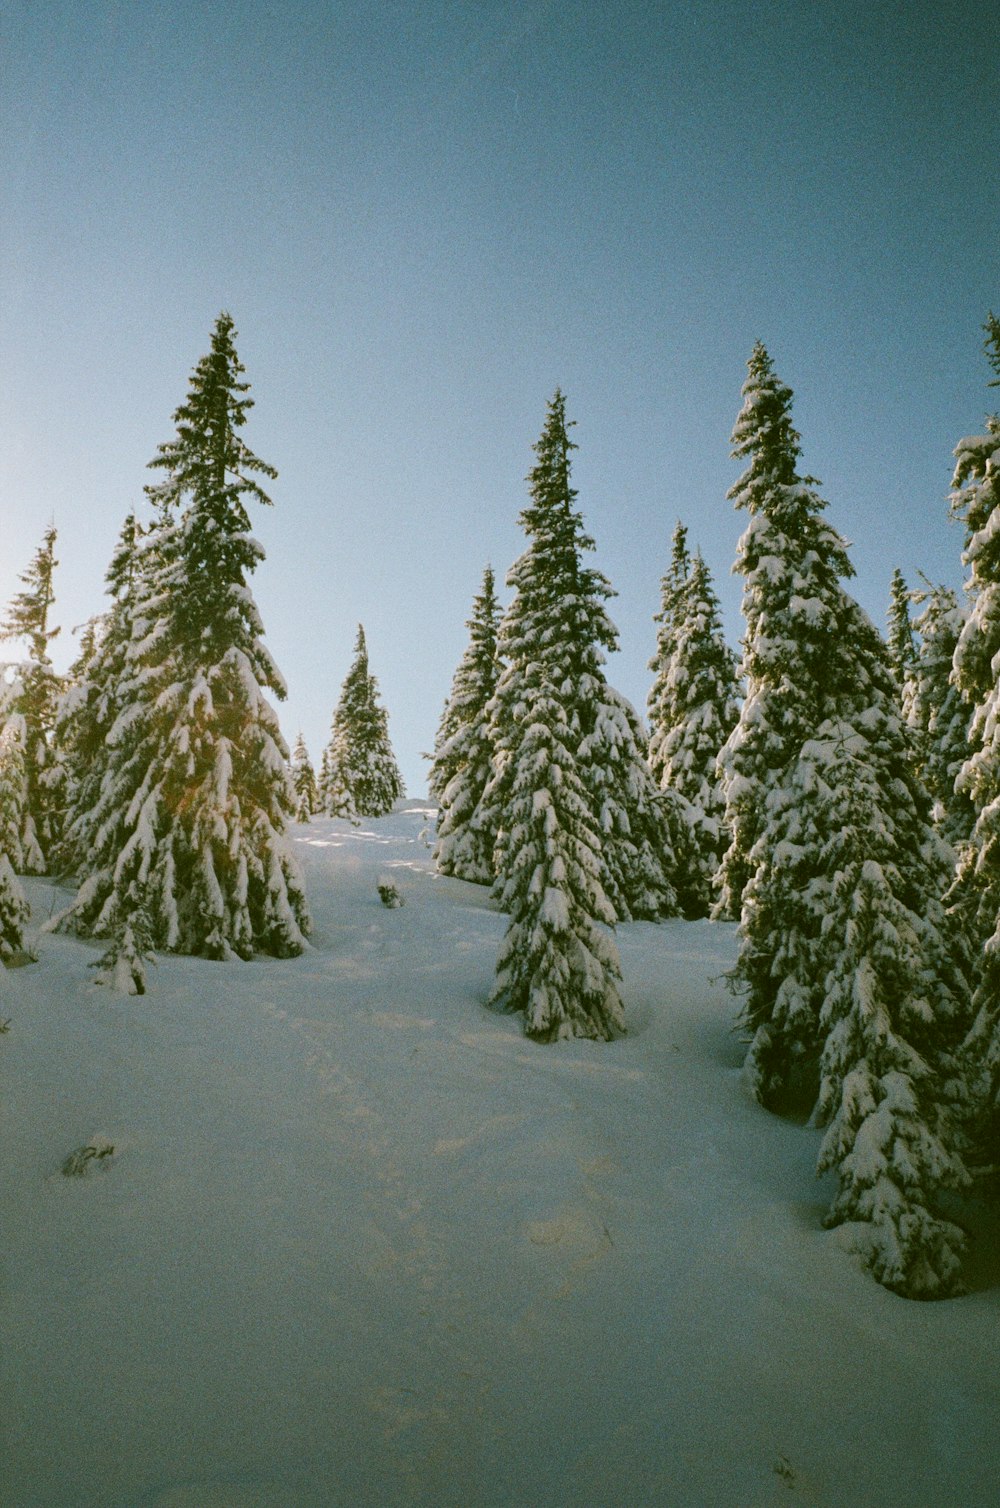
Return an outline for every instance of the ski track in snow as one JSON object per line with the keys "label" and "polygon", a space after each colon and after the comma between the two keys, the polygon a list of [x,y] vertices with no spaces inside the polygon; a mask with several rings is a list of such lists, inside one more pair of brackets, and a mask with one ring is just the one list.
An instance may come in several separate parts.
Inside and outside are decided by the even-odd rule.
{"label": "ski track in snow", "polygon": [[[819,1228],[830,1186],[813,1177],[818,1134],[765,1115],[745,1095],[732,1002],[720,977],[735,956],[734,928],[682,922],[619,928],[629,1037],[617,1043],[530,1044],[517,1020],[485,1009],[504,921],[483,889],[434,875],[425,836],[430,815],[416,802],[380,822],[317,821],[293,831],[306,869],[316,933],[302,959],[225,965],[163,957],[142,1000],[120,999],[92,983],[93,944],[43,935],[38,963],[0,978],[11,1031],[0,1039],[5,1237],[2,1353],[4,1457],[0,1502],[10,1507],[309,1508],[313,1505],[533,1505],[967,1505],[992,1499],[997,1290],[985,1282],[966,1300],[917,1306],[880,1290],[846,1250],[849,1238]],[[116,1148],[81,1180],[60,1176],[65,1154],[99,1134]],[[375,891],[383,875],[397,883],[405,905],[387,911]],[[30,883],[37,924],[54,904],[50,884]]]}

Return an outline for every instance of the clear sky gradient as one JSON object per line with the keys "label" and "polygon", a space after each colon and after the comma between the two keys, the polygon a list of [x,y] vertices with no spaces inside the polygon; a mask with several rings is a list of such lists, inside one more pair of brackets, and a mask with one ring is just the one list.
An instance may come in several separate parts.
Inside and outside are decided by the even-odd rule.
{"label": "clear sky gradient", "polygon": [[438,717],[466,637],[464,622],[487,561],[501,578],[524,545],[516,521],[549,397],[561,385],[575,429],[578,500],[618,597],[610,606],[623,640],[610,679],[642,707],[661,578],[678,516],[712,568],[732,640],[740,635],[739,582],[729,574],[743,521],[724,497],[739,471],[728,444],[750,347],[761,337],[794,393],[805,468],[820,479],[832,521],[853,543],[857,596],[882,623],[892,566],[960,585],[961,530],[946,515],[952,446],[1000,402],[988,389],[981,323],[1000,303],[1000,120],[995,107],[1000,7],[973,3],[670,3],[335,0],[276,4],[0,1],[0,600],[7,601],[51,518],[59,529],[55,658],[62,669],[75,649],[70,630],[103,606],[103,574],[124,514],[143,500],[147,471],[221,308],[232,312],[255,402],[244,436],[280,473],[253,525],[268,554],[253,582],[270,647],[290,686],[281,724],[318,758],[361,620],[410,793],[421,794]]}

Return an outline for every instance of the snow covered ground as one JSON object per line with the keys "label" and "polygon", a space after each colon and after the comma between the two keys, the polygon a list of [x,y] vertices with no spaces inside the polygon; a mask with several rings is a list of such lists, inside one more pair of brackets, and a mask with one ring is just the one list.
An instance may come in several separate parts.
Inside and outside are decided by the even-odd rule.
{"label": "snow covered ground", "polygon": [[[751,1102],[741,1081],[733,1002],[719,977],[735,956],[734,928],[699,922],[619,929],[630,1036],[618,1043],[535,1045],[484,1005],[504,924],[482,889],[434,876],[422,832],[432,815],[415,803],[361,828],[322,819],[294,832],[306,867],[316,928],[311,952],[296,961],[226,965],[161,958],[144,999],[122,999],[93,984],[90,944],[43,935],[38,963],[0,976],[3,1179],[3,1288],[0,1501],[8,1507],[296,1508],[300,1505],[531,1505],[808,1505],[937,1508],[996,1503],[1000,1276],[988,1232],[970,1266],[973,1293],[952,1303],[912,1304],[879,1288],[820,1221],[830,1190],[813,1176],[818,1133],[770,1117]],[[116,1148],[82,1179],[61,1176],[63,1158],[96,1135]],[[37,926],[61,899],[45,881],[31,883]],[[385,910],[375,892],[382,874],[395,879],[406,904]]]}

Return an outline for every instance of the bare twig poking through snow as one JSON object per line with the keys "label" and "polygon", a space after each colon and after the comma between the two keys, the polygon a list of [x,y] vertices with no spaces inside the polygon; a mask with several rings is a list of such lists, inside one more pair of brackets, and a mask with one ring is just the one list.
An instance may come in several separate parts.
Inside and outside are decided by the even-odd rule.
{"label": "bare twig poking through snow", "polygon": [[390,909],[401,907],[404,903],[403,898],[394,882],[390,879],[383,877],[378,880],[377,885],[378,894],[383,905]]}
{"label": "bare twig poking through snow", "polygon": [[74,1150],[64,1161],[61,1168],[63,1176],[82,1177],[86,1175],[92,1162],[108,1158],[114,1154],[114,1145],[104,1137],[94,1136],[89,1143]]}
{"label": "bare twig poking through snow", "polygon": [[9,1030],[11,1023],[11,1018],[2,1018],[0,1021],[0,1034],[6,1034]]}

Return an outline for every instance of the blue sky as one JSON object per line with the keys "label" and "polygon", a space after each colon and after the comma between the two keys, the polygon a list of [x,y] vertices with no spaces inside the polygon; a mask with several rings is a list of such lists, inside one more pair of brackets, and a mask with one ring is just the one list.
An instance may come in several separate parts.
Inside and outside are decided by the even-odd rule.
{"label": "blue sky", "polygon": [[123,516],[142,499],[147,470],[221,308],[232,312],[256,405],[244,434],[280,476],[253,525],[268,554],[253,583],[270,646],[290,686],[281,721],[290,739],[301,726],[317,759],[362,620],[408,786],[419,795],[438,716],[466,638],[464,622],[487,561],[501,578],[524,544],[516,522],[548,398],[561,385],[575,429],[578,501],[618,596],[610,606],[623,640],[609,675],[640,706],[648,688],[658,589],[678,516],[712,568],[732,640],[740,634],[739,582],[729,574],[743,520],[724,499],[739,470],[728,444],[750,347],[760,337],[795,394],[805,469],[820,478],[832,521],[853,543],[857,596],[882,622],[892,567],[960,584],[961,531],[946,517],[952,446],[998,404],[982,349],[982,320],[1000,305],[1000,126],[994,104],[1000,16],[996,4],[619,3],[284,3],[0,3],[0,600],[8,601],[50,518],[59,528],[57,664],[72,656],[71,628],[102,607],[103,574]]}

